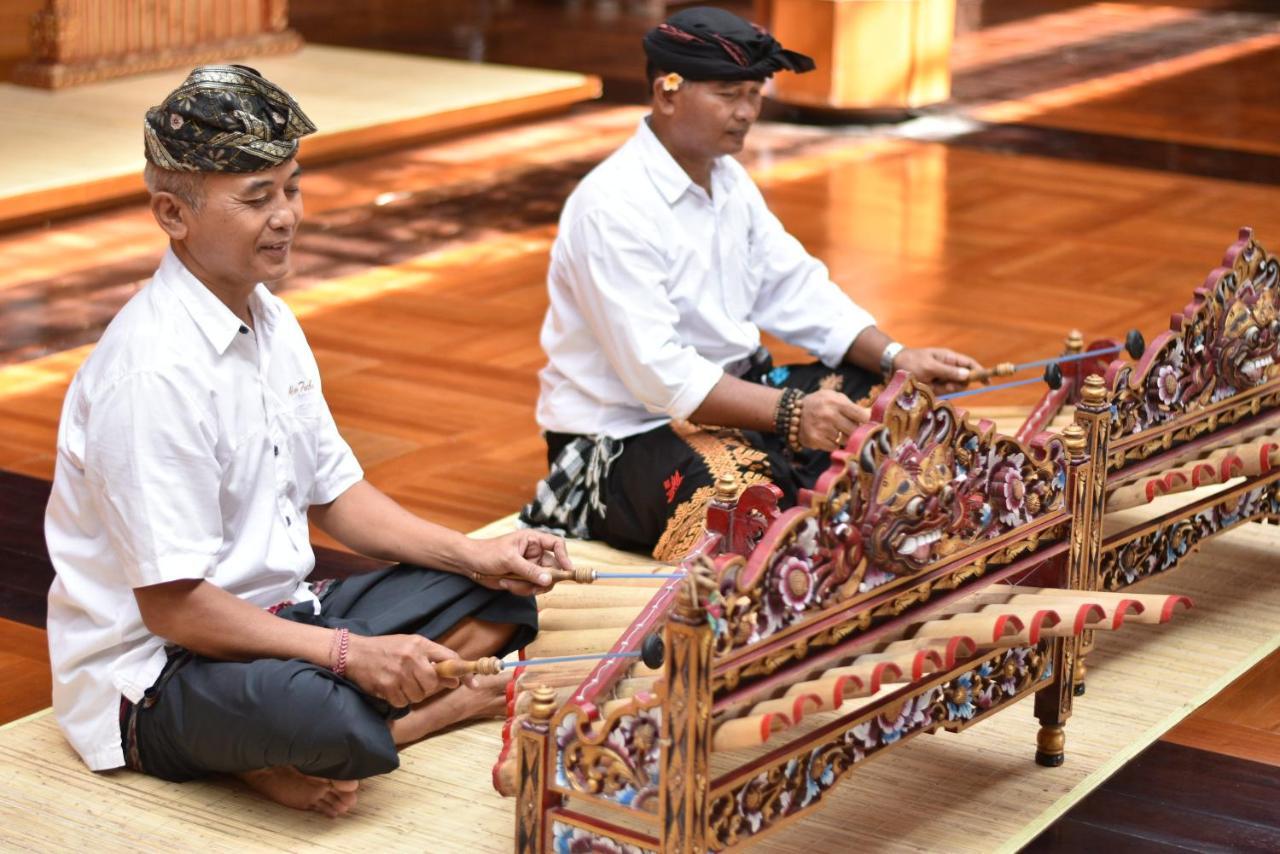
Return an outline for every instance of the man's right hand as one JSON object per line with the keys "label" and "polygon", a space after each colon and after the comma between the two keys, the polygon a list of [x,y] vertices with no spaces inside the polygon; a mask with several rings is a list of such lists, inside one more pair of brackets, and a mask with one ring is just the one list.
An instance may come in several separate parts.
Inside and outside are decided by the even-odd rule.
{"label": "man's right hand", "polygon": [[823,389],[806,395],[803,400],[800,428],[800,442],[803,447],[827,451],[842,448],[858,425],[866,422],[870,414],[867,409],[856,404],[841,392]]}
{"label": "man's right hand", "polygon": [[350,634],[346,676],[368,694],[383,699],[395,707],[402,708],[416,704],[441,690],[458,687],[458,680],[439,678],[431,662],[459,658],[454,651],[418,635],[365,636]]}

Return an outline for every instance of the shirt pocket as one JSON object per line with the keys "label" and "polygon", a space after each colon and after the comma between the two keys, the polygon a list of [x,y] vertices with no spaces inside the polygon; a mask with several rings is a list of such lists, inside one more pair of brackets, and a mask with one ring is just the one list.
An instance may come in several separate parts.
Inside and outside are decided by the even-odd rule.
{"label": "shirt pocket", "polygon": [[292,487],[290,498],[300,511],[304,510],[308,499],[312,492],[319,464],[319,439],[324,417],[324,408],[319,392],[299,395],[281,412],[278,422],[288,456],[285,462],[291,475]]}

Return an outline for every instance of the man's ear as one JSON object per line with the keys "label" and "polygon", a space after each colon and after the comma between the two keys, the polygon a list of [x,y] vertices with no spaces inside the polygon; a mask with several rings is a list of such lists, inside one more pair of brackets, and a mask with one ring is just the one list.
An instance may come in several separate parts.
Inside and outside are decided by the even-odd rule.
{"label": "man's ear", "polygon": [[674,99],[679,91],[668,91],[664,89],[662,77],[656,77],[652,83],[653,110],[664,116],[672,116],[675,110]]}
{"label": "man's ear", "polygon": [[159,225],[172,240],[184,240],[189,233],[189,221],[192,214],[189,207],[173,194],[164,191],[154,193],[150,199],[150,206],[154,217]]}

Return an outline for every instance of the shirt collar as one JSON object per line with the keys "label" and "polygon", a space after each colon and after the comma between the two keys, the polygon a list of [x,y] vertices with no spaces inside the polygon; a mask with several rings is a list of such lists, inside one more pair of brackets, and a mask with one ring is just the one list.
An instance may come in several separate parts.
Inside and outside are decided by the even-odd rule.
{"label": "shirt collar", "polygon": [[[646,117],[640,120],[636,136],[642,152],[642,161],[651,179],[667,203],[672,205],[686,192],[696,185],[653,132]],[[723,203],[723,196],[727,194],[729,186],[719,157],[712,164],[711,179],[715,196],[714,200],[717,210]]]}
{"label": "shirt collar", "polygon": [[[156,276],[174,290],[192,318],[218,354],[224,354],[244,324],[221,300],[190,272],[170,248],[165,252]],[[268,306],[257,291],[265,286],[258,284],[249,300],[256,319],[263,318],[271,322],[270,309],[263,311]]]}

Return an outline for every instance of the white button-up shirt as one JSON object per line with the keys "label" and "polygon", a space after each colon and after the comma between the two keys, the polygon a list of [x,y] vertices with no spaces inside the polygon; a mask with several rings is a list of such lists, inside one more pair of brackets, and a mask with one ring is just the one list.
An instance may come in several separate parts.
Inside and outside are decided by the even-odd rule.
{"label": "white button-up shirt", "polygon": [[47,545],[57,576],[47,597],[54,712],[66,736],[92,770],[124,765],[119,728],[120,695],[137,702],[158,677],[166,660],[165,642],[145,629],[132,589],[182,579],[203,579],[259,606],[315,600],[304,580],[315,565],[306,516],[309,505],[329,503],[362,478],[361,467],[338,432],[323,396],[316,362],[293,312],[260,284],[249,298],[255,328],[249,329],[169,252],[151,281],[117,314],[76,376],[65,398],[58,435],[56,471],[45,523]]}
{"label": "white button-up shirt", "polygon": [[731,156],[718,157],[711,172],[711,195],[691,180],[642,119],[636,135],[583,179],[566,203],[552,252],[548,280],[550,303],[540,337],[549,362],[541,372],[537,422],[546,430],[621,438],[656,427],[672,419],[684,419],[697,409],[727,368],[758,349],[761,328],[814,354],[829,366],[837,366],[858,334],[875,321],[831,281],[826,267],[807,252],[769,210],[746,170]]}

